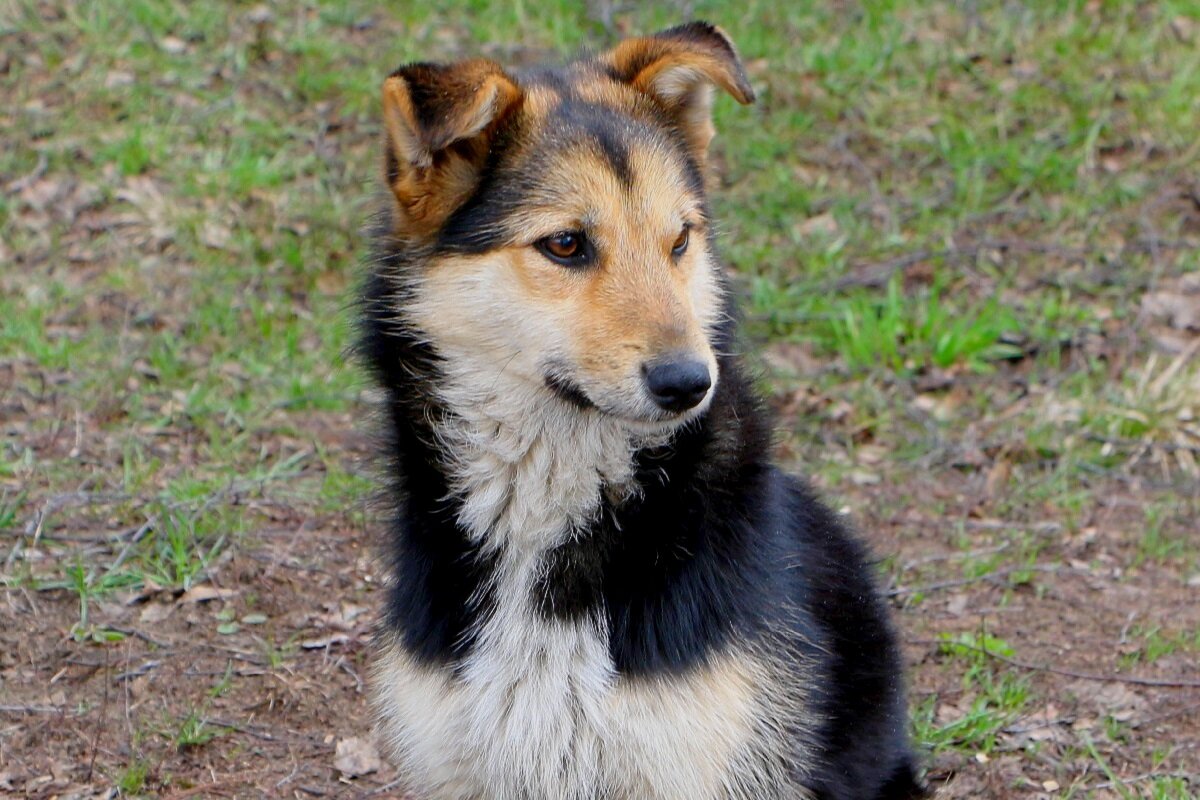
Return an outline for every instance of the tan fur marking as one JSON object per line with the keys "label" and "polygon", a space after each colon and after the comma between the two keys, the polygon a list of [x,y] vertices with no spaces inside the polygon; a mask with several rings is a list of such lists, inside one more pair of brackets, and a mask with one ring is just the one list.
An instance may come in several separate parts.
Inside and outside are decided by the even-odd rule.
{"label": "tan fur marking", "polygon": [[[383,85],[383,113],[387,144],[397,171],[389,183],[398,205],[405,234],[428,235],[476,189],[479,168],[488,150],[488,131],[520,98],[520,91],[495,63],[480,58],[446,67],[411,67],[387,78]],[[430,95],[432,108],[416,108],[417,82],[422,96]]]}
{"label": "tan fur marking", "polygon": [[697,28],[687,32],[674,32],[625,40],[602,57],[628,84],[654,98],[673,116],[695,157],[702,163],[715,130],[711,124],[712,86],[719,86],[742,104],[754,102],[754,94],[732,41],[720,28]]}

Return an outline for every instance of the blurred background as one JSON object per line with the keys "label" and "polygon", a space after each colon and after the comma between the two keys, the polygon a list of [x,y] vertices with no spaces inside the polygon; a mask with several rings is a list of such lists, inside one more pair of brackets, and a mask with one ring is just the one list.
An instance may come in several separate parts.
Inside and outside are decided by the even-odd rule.
{"label": "blurred background", "polygon": [[871,540],[906,643],[915,732],[941,797],[1188,798],[1200,793],[1200,1],[958,2],[520,3],[69,1],[2,0],[0,25],[0,793],[28,796],[403,796],[371,741],[363,692],[378,582],[370,412],[375,398],[348,353],[363,233],[380,193],[379,82],[401,62],[484,55],[512,65],[558,58],[699,17],[722,25],[739,47],[760,101],[749,109],[718,100],[714,192],[723,252],[745,298],[745,350],[778,414],[780,459],[818,484]]}

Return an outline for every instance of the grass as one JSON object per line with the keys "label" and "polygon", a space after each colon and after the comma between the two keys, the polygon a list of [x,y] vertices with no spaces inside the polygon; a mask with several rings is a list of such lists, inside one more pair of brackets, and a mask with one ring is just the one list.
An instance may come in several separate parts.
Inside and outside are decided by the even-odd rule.
{"label": "grass", "polygon": [[935,753],[949,749],[958,749],[973,753],[989,754],[996,747],[1000,733],[1026,710],[1030,692],[1028,680],[996,669],[989,652],[1008,657],[1014,656],[1014,649],[1002,639],[981,632],[954,636],[943,635],[942,654],[966,664],[961,678],[963,690],[970,699],[969,706],[956,718],[943,723],[935,722],[936,710],[932,701],[918,708],[914,716],[917,738]]}
{"label": "grass", "polygon": [[225,729],[211,724],[205,720],[200,712],[194,710],[179,721],[172,735],[176,747],[183,749],[201,747],[226,733]]}
{"label": "grass", "polygon": [[150,768],[146,762],[139,759],[129,764],[117,777],[116,784],[122,794],[130,796],[140,795],[146,783]]}
{"label": "grass", "polygon": [[[5,47],[0,162],[0,409],[21,408],[0,439],[0,535],[22,556],[0,569],[6,589],[70,592],[76,636],[101,647],[121,634],[93,621],[96,605],[151,585],[186,591],[291,514],[363,529],[374,478],[322,431],[350,432],[365,383],[346,355],[354,337],[349,315],[379,168],[377,89],[381,75],[405,60],[483,53],[505,60],[557,55],[679,22],[683,8],[719,22],[739,45],[761,101],[747,109],[721,98],[716,107],[721,245],[746,297],[747,351],[764,364],[765,384],[782,413],[787,451],[847,505],[949,516],[959,504],[942,486],[964,475],[980,498],[963,519],[1015,521],[985,541],[973,527],[950,532],[959,556],[950,575],[1002,590],[1004,607],[1044,596],[1050,579],[1035,566],[1066,563],[1055,548],[1099,525],[1111,486],[1138,486],[1139,515],[1115,551],[1133,577],[1170,569],[1175,586],[1198,568],[1185,496],[1197,473],[1200,356],[1193,332],[1146,314],[1141,299],[1148,290],[1173,292],[1200,269],[1193,182],[1199,163],[1197,0],[932,3],[898,0],[854,6],[773,2],[644,4],[602,13],[607,4],[415,3],[181,4],[168,0],[62,3],[17,0],[0,11]],[[1043,700],[1036,687],[961,646],[1016,647],[972,632],[942,642],[936,661],[953,679],[918,706],[917,737],[936,753],[969,756],[1002,748],[1005,726]],[[1122,666],[1144,668],[1195,646],[1191,632],[1139,627]],[[203,746],[220,732],[183,713],[172,736],[181,746]],[[296,635],[264,633],[260,646],[272,668],[294,658]],[[227,637],[258,625],[232,610],[210,627]],[[147,764],[136,760],[118,780],[124,792],[143,792]],[[1183,797],[1183,786],[1168,778],[1141,786],[1154,797]],[[948,696],[970,697],[953,721],[937,714]],[[121,497],[90,505],[54,504],[75,493]],[[84,534],[102,541],[104,556],[79,556]],[[1031,537],[1026,526],[1050,520],[1057,539]],[[762,349],[794,360],[783,376]],[[927,607],[941,595],[913,592],[910,606]],[[911,483],[909,497],[886,496]]]}
{"label": "grass", "polygon": [[1142,663],[1153,664],[1162,658],[1178,652],[1191,653],[1200,652],[1200,630],[1188,632],[1184,631],[1166,632],[1158,625],[1154,624],[1147,627],[1135,626],[1131,631],[1130,636],[1137,646],[1122,656],[1122,663],[1128,670]]}

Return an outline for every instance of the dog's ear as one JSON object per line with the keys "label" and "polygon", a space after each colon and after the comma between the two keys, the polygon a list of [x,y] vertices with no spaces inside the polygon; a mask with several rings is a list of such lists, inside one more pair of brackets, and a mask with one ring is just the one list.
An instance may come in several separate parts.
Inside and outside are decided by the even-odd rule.
{"label": "dog's ear", "polygon": [[708,146],[715,132],[711,120],[713,86],[719,86],[744,105],[754,102],[754,93],[732,41],[720,28],[703,22],[692,22],[651,36],[624,40],[601,58],[617,80],[627,83],[655,99],[673,119],[696,159],[703,164]]}
{"label": "dog's ear", "polygon": [[433,232],[474,191],[498,122],[520,101],[521,91],[497,64],[482,58],[448,65],[421,63],[404,66],[386,79],[383,85],[384,125],[387,139],[385,157],[386,179],[399,205],[407,231],[420,234]]}

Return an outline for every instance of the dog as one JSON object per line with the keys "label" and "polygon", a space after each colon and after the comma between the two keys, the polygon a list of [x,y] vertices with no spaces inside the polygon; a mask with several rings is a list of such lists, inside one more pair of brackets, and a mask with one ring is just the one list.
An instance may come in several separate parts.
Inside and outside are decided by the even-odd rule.
{"label": "dog", "polygon": [[427,800],[894,800],[922,794],[909,741],[900,656],[863,547],[805,485],[770,464],[771,423],[736,354],[736,305],[715,248],[706,166],[716,88],[747,105],[755,96],[734,46],[721,29],[696,21],[558,66],[511,70],[484,59],[405,65],[383,81],[385,201],[361,298],[361,356],[382,389],[388,500],[394,512],[388,532],[390,582],[371,681],[379,728],[410,791]]}

